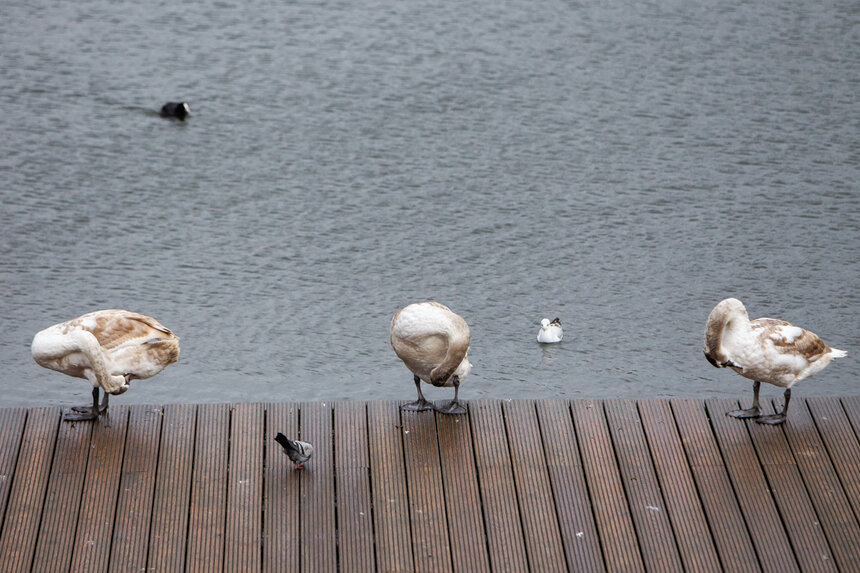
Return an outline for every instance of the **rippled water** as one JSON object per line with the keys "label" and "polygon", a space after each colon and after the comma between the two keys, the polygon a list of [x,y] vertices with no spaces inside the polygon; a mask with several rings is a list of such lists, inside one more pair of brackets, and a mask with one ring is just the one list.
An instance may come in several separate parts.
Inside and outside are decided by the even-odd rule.
{"label": "rippled water", "polygon": [[[712,368],[701,356],[703,324],[714,303],[730,295],[744,300],[752,316],[777,316],[813,330],[850,355],[799,386],[797,396],[856,394],[860,377],[860,208],[857,195],[860,178],[860,14],[856,2],[483,2],[370,0],[366,2],[9,2],[0,5],[0,289],[0,352],[2,405],[44,405],[86,401],[87,383],[41,369],[30,359],[29,342],[39,329],[98,308],[126,308],[157,317],[182,337],[181,361],[118,399],[125,403],[414,398],[411,376],[389,347],[388,324],[395,310],[415,300],[437,299],[465,317],[471,327],[473,373],[462,386],[462,397],[568,397],[749,396],[751,383],[729,372]],[[567,330],[563,344],[543,348],[534,342],[540,319],[559,316]],[[193,116],[183,123],[157,117],[162,102],[188,100]]]}

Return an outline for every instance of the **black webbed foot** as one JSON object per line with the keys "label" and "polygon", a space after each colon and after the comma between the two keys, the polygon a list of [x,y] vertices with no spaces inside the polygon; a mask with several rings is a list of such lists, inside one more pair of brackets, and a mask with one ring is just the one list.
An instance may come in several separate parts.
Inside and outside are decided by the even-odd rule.
{"label": "black webbed foot", "polygon": [[76,413],[70,412],[65,414],[62,420],[71,422],[76,421],[86,421],[98,419],[99,412],[92,409],[92,407],[77,407],[73,409]]}
{"label": "black webbed foot", "polygon": [[784,413],[777,414],[769,415],[758,417],[755,421],[760,424],[774,425],[778,425],[783,423],[787,419]]}
{"label": "black webbed foot", "polygon": [[446,403],[442,406],[433,408],[437,411],[443,414],[453,414],[458,415],[467,413],[466,407],[456,400],[451,401]]}
{"label": "black webbed foot", "polygon": [[427,400],[419,399],[419,400],[402,405],[401,408],[402,410],[411,411],[422,411],[435,409],[434,408],[433,404]]}
{"label": "black webbed foot", "polygon": [[755,418],[759,418],[761,415],[761,409],[757,407],[753,407],[748,409],[743,409],[726,412],[726,415],[736,418],[742,419]]}

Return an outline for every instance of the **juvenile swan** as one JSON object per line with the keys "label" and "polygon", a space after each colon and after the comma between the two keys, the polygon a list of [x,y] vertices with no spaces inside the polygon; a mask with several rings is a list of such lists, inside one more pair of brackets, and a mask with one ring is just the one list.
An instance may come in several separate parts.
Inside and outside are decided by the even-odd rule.
{"label": "juvenile swan", "polygon": [[[87,406],[72,408],[78,413],[69,413],[63,418],[68,421],[91,420],[107,409],[109,394],[120,395],[128,389],[130,380],[150,378],[177,361],[179,356],[179,338],[153,318],[124,310],[101,310],[46,328],[35,335],[31,348],[33,358],[41,366],[75,377],[87,379],[92,385],[92,407]],[[101,407],[98,402],[99,388],[105,392]]]}
{"label": "juvenile swan", "polygon": [[414,381],[418,394],[418,400],[403,406],[404,410],[419,411],[435,408],[424,398],[420,385],[421,380],[438,387],[455,387],[454,400],[437,411],[448,414],[466,414],[466,408],[458,402],[459,385],[471,371],[471,364],[467,357],[470,341],[470,330],[464,319],[445,306],[436,302],[423,302],[408,305],[395,314],[390,324],[390,340],[396,354],[414,374]]}
{"label": "juvenile swan", "polygon": [[[785,421],[791,395],[791,387],[798,381],[820,371],[835,358],[846,356],[846,352],[831,348],[815,334],[782,320],[761,317],[750,322],[745,306],[738,299],[728,298],[717,304],[709,315],[705,332],[704,353],[707,360],[714,366],[720,368],[728,367],[746,378],[753,380],[754,398],[752,408],[727,412],[731,416],[738,418],[755,418],[758,423],[775,425]],[[786,389],[784,407],[780,413],[761,417],[759,394],[761,381]]]}
{"label": "juvenile swan", "polygon": [[559,317],[550,322],[546,317],[541,322],[541,327],[537,335],[537,341],[540,343],[555,343],[560,342],[563,338],[563,332]]}

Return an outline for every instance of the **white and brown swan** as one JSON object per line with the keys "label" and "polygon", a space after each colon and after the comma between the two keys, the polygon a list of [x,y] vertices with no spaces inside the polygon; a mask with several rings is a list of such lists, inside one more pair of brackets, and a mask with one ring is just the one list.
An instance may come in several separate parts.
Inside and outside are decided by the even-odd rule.
{"label": "white and brown swan", "polygon": [[[77,412],[67,414],[64,419],[70,421],[96,419],[108,406],[108,396],[122,394],[128,389],[130,380],[148,378],[157,374],[167,366],[179,360],[179,338],[153,318],[124,310],[101,310],[46,328],[35,335],[31,348],[33,358],[41,366],[75,377],[87,379],[92,385],[93,406],[73,408]],[[99,388],[105,392],[103,401],[99,407]]]}
{"label": "white and brown swan", "polygon": [[[757,422],[767,424],[779,424],[785,421],[791,395],[791,388],[795,383],[820,371],[835,358],[846,356],[846,352],[831,348],[815,334],[782,320],[767,318],[759,318],[751,321],[743,304],[735,298],[727,298],[716,305],[708,317],[705,333],[704,350],[705,357],[714,366],[720,368],[728,367],[743,376],[754,381],[754,396],[752,408],[726,412],[731,416],[738,418],[756,418]],[[761,381],[786,389],[784,394],[785,402],[781,413],[761,417],[759,394]]]}
{"label": "white and brown swan", "polygon": [[437,410],[449,414],[466,414],[466,408],[458,402],[459,385],[471,371],[471,365],[467,356],[470,343],[470,330],[464,319],[442,304],[435,302],[422,302],[408,305],[395,314],[390,324],[390,341],[396,354],[414,374],[414,380],[418,393],[418,400],[403,406],[405,410],[417,411],[435,408],[424,398],[420,385],[421,380],[438,387],[454,387],[454,400]]}

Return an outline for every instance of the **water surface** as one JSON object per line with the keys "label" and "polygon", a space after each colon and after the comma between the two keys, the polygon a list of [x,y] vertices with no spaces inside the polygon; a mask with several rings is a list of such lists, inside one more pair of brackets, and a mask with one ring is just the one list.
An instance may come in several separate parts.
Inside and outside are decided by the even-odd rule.
{"label": "water surface", "polygon": [[[730,295],[744,300],[752,316],[776,316],[812,330],[850,355],[797,387],[799,396],[856,394],[860,377],[860,211],[857,182],[860,178],[860,13],[855,2],[480,2],[371,0],[367,2],[138,2],[95,0],[73,3],[9,1],[0,6],[0,290],[0,350],[2,406],[64,404],[86,400],[88,383],[39,368],[28,354],[32,334],[47,326],[99,308],[126,308],[156,317],[182,337],[181,361],[117,399],[123,403],[378,399],[413,399],[411,376],[388,345],[389,319],[398,308],[418,300],[438,300],[464,316],[471,327],[473,373],[462,386],[463,398],[748,396],[751,382],[708,365],[701,353],[704,322],[713,304]],[[540,319],[559,316],[567,330],[563,344],[544,348],[534,342]],[[157,117],[161,103],[181,99],[190,102],[193,117],[183,123]]]}

